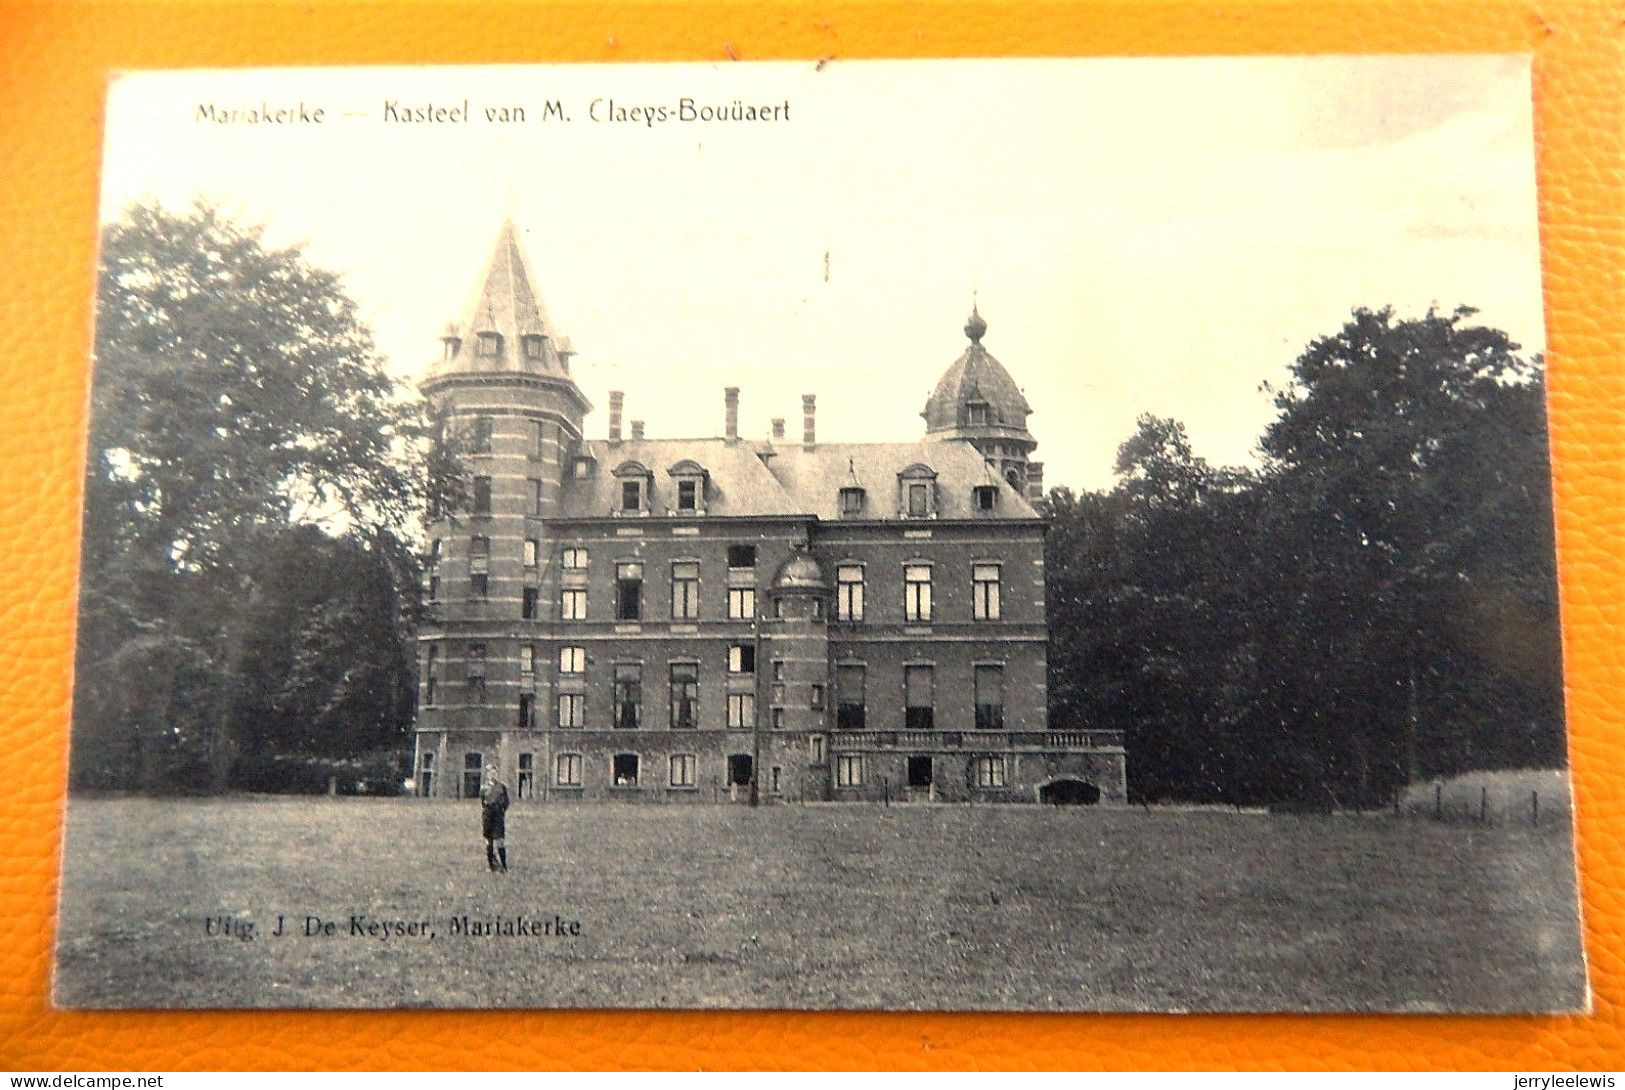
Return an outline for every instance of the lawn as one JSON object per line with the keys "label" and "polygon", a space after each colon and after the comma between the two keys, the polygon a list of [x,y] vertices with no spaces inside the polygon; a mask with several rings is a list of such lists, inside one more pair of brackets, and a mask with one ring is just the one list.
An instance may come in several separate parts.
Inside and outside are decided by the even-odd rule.
{"label": "lawn", "polygon": [[[70,1007],[483,1006],[1502,1011],[1576,1009],[1585,998],[1569,828],[1559,821],[1537,828],[1362,817],[988,806],[517,807],[509,813],[510,873],[487,872],[476,805],[411,800],[239,797],[207,800],[76,798],[69,805],[56,985],[57,1003]],[[453,935],[451,919],[463,917],[579,921],[579,936]],[[432,936],[352,933],[352,913],[371,921],[428,921]],[[306,915],[337,923],[334,933],[304,937]],[[209,917],[229,918],[229,934],[209,934]]]}

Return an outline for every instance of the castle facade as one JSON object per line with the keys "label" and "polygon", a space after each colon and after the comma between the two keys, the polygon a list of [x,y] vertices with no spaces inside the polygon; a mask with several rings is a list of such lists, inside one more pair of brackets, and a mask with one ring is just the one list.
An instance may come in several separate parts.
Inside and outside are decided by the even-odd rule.
{"label": "castle facade", "polygon": [[624,396],[611,393],[605,439],[585,437],[590,405],[571,375],[571,344],[554,329],[512,222],[505,225],[471,315],[448,331],[422,386],[469,476],[466,504],[432,523],[425,587],[432,618],[422,629],[414,781],[421,796],[476,796],[484,765],[495,762],[519,801],[782,802],[865,800],[1123,802],[1126,781],[1121,734],[1048,721],[1043,520],[1032,505],[1043,492],[1025,398],[1004,367],[982,346],[987,324],[973,311],[962,356],[945,371],[925,406],[926,433],[916,442],[819,443],[815,394],[805,395],[800,439],[787,438],[781,419],[763,439],[739,434],[737,388],[724,391],[720,437],[650,438],[637,420],[623,430]]}

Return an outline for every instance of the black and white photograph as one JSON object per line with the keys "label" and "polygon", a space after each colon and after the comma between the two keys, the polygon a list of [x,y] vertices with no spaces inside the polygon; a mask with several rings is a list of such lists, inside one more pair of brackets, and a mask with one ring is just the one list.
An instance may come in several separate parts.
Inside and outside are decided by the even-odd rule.
{"label": "black and white photograph", "polygon": [[125,72],[108,87],[71,744],[53,999],[66,1008],[688,1008],[1123,1012],[1576,1012],[1588,1009],[1564,718],[1529,57],[1462,55],[647,64]]}

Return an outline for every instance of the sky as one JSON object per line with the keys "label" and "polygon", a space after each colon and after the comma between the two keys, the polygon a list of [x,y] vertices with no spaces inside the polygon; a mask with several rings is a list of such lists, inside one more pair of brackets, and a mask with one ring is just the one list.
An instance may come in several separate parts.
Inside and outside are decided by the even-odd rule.
{"label": "sky", "polygon": [[[966,345],[963,327],[973,299],[989,326],[983,341],[1025,391],[1048,486],[1109,487],[1116,450],[1145,412],[1182,420],[1198,453],[1216,464],[1250,464],[1274,409],[1260,383],[1278,382],[1311,339],[1337,331],[1354,308],[1392,306],[1402,317],[1469,304],[1533,353],[1544,350],[1528,58],[1519,56],[1026,60],[209,71],[122,74],[109,89],[102,220],[140,199],[181,209],[200,197],[342,275],[394,373],[410,381],[436,356],[445,324],[464,320],[505,216],[518,223],[554,325],[575,344],[575,377],[596,407],[586,433],[604,435],[608,390],[625,389],[627,419],[644,419],[651,438],[721,434],[724,386],[741,386],[741,432],[764,436],[778,415],[798,434],[801,393],[817,394],[819,438],[834,441],[913,440],[928,392]],[[614,112],[682,101],[789,105],[771,121],[616,120]],[[199,113],[300,107],[324,110],[324,123],[221,123]],[[467,121],[398,121],[419,106],[456,109],[468,102]],[[524,123],[487,121],[485,109],[524,108]],[[543,118],[550,100],[569,118]]]}

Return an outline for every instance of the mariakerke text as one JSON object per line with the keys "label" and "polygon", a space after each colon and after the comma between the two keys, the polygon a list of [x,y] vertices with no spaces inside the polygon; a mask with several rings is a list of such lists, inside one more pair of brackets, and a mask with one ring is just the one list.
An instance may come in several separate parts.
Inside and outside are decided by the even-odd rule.
{"label": "mariakerke text", "polygon": [[265,930],[252,916],[216,914],[204,917],[204,936],[211,938],[227,938],[249,943],[259,938],[313,940],[364,939],[385,942],[404,940],[436,940],[443,935],[455,938],[575,939],[582,936],[582,922],[555,914],[478,916],[462,915],[447,917],[437,925],[433,918],[388,918],[364,914],[349,914],[331,918],[310,914],[275,914],[273,926]]}

